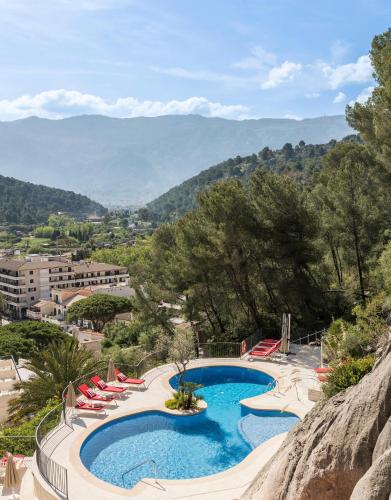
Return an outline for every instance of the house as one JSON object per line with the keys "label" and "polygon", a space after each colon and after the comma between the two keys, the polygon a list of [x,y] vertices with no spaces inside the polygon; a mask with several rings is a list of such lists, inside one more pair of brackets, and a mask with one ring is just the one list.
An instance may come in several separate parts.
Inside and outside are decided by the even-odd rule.
{"label": "house", "polygon": [[81,288],[68,288],[64,289],[56,288],[51,289],[50,300],[42,300],[31,306],[26,312],[26,317],[30,319],[47,321],[54,320],[61,322],[65,320],[66,313],[70,306],[79,301],[95,294],[108,294],[120,297],[128,298],[134,294],[134,290],[124,283],[116,285],[92,285]]}
{"label": "house", "polygon": [[104,334],[88,329],[85,329],[77,327],[73,327],[71,333],[74,338],[79,342],[79,345],[92,352],[97,353],[101,352],[101,342],[104,338]]}
{"label": "house", "polygon": [[125,325],[130,325],[133,320],[133,316],[132,312],[123,312],[125,313],[120,313],[115,316],[114,321]]}

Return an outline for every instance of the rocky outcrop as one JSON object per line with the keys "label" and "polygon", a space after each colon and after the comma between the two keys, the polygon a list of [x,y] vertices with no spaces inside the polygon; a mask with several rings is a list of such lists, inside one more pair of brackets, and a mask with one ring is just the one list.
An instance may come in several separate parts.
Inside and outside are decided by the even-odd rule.
{"label": "rocky outcrop", "polygon": [[389,500],[391,497],[391,448],[390,448],[380,456],[372,465],[356,485],[350,498],[352,500]]}
{"label": "rocky outcrop", "polygon": [[391,343],[372,371],[361,380],[359,384],[342,392],[325,402],[318,403],[310,413],[289,434],[279,451],[260,472],[255,480],[241,498],[244,500],[343,500],[351,498],[355,500],[391,499]]}

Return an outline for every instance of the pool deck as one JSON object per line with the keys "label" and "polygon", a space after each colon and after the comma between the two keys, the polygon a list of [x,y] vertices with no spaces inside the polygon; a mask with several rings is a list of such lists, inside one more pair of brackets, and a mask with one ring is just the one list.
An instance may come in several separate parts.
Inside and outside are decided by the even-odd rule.
{"label": "pool deck", "polygon": [[[107,415],[87,415],[80,413],[73,421],[73,431],[66,427],[49,440],[46,445],[50,450],[52,459],[68,469],[69,500],[84,500],[90,498],[96,500],[117,500],[130,498],[142,500],[157,499],[187,499],[233,500],[239,498],[263,465],[269,460],[282,444],[286,434],[280,434],[267,441],[252,451],[242,462],[226,471],[211,476],[193,479],[179,480],[168,480],[160,479],[155,483],[154,479],[147,478],[141,481],[132,489],[128,490],[111,485],[97,478],[84,467],[80,460],[80,447],[87,436],[102,424],[122,416],[149,410],[159,410],[175,414],[164,407],[164,402],[172,393],[168,380],[176,371],[173,365],[165,365],[149,371],[146,377],[148,389],[144,390],[130,390],[126,398],[118,400],[118,407],[110,406]],[[205,359],[192,361],[187,368],[206,366],[228,365],[245,367],[260,370],[274,377],[278,382],[277,387],[272,391],[262,395],[242,400],[243,404],[253,409],[279,410],[293,413],[302,418],[315,405],[307,398],[308,388],[318,388],[318,383],[312,369],[319,364],[319,355],[315,347],[303,346],[292,356],[273,361],[253,361],[233,359]],[[31,473],[35,476],[36,488],[51,492],[51,496],[41,493],[39,498],[58,498],[48,486],[40,475],[34,460]],[[39,496],[34,497],[28,484],[30,479],[27,474],[25,488],[21,487],[21,499],[31,500]],[[138,463],[137,455],[128,466]]]}

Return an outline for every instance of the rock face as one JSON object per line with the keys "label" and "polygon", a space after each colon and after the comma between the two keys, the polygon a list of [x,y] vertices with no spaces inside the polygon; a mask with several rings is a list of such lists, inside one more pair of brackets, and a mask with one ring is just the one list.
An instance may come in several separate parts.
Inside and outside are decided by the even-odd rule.
{"label": "rock face", "polygon": [[260,472],[253,483],[243,495],[241,500],[344,500],[350,498],[356,500],[391,500],[391,345],[390,343],[372,371],[362,379],[358,385],[351,387],[325,402],[317,404],[304,420],[291,431],[279,451]]}

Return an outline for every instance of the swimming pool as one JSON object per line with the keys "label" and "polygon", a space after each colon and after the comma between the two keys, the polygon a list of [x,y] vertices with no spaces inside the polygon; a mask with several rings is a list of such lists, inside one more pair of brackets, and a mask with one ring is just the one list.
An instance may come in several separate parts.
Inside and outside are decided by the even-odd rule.
{"label": "swimming pool", "polygon": [[[184,479],[211,475],[225,470],[239,463],[258,445],[276,435],[286,431],[299,420],[291,413],[275,411],[257,411],[251,410],[240,404],[240,400],[262,394],[271,389],[274,379],[261,371],[233,366],[214,366],[188,370],[184,380],[201,383],[204,387],[196,392],[203,396],[208,405],[206,411],[196,415],[178,416],[159,411],[148,411],[117,419],[101,426],[84,441],[80,454],[83,464],[97,477],[109,483],[119,486],[129,488],[145,477],[154,477],[150,462],[122,477],[125,472],[135,465],[146,460],[156,460],[158,467],[158,477],[163,479]],[[173,388],[177,388],[177,376],[170,378],[170,383]]]}

